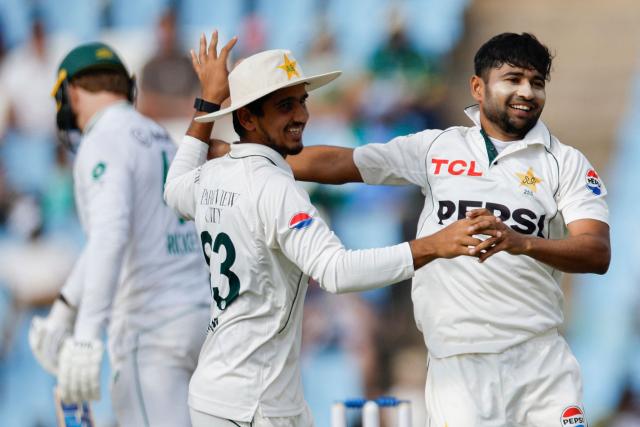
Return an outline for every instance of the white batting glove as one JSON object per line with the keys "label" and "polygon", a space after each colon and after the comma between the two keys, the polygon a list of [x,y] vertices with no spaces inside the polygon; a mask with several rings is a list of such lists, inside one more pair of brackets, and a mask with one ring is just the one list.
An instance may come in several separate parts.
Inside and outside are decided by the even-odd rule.
{"label": "white batting glove", "polygon": [[29,343],[32,351],[36,359],[45,370],[53,375],[57,375],[59,353],[63,342],[72,332],[76,316],[76,310],[58,298],[54,303],[47,317],[36,316],[32,320],[29,332]]}
{"label": "white batting glove", "polygon": [[100,400],[100,372],[104,348],[102,342],[98,340],[78,341],[70,337],[65,340],[60,352],[58,372],[58,386],[61,398],[65,403],[80,402],[86,400]]}

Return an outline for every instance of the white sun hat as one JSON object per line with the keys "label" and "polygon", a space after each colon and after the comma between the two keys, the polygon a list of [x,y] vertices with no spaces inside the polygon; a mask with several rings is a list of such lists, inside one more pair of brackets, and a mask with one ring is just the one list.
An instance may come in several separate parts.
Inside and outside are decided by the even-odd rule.
{"label": "white sun hat", "polygon": [[335,71],[306,77],[290,50],[277,49],[264,51],[246,58],[231,71],[228,76],[231,102],[230,106],[213,113],[197,117],[196,122],[211,122],[229,114],[238,109],[245,106],[258,99],[280,89],[305,83],[307,91],[311,91],[329,83],[340,75],[342,71]]}

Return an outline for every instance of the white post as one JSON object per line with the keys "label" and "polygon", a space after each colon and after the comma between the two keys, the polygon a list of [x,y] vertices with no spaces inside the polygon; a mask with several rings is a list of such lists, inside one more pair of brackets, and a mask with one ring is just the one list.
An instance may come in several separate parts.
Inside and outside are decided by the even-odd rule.
{"label": "white post", "polygon": [[331,427],[347,427],[346,407],[342,402],[337,402],[332,405],[331,412]]}
{"label": "white post", "polygon": [[380,413],[379,408],[376,402],[372,401],[367,401],[363,407],[362,411],[363,423],[363,427],[379,427],[380,423]]}
{"label": "white post", "polygon": [[409,401],[404,401],[406,402],[401,402],[398,406],[398,427],[412,427],[411,406]]}

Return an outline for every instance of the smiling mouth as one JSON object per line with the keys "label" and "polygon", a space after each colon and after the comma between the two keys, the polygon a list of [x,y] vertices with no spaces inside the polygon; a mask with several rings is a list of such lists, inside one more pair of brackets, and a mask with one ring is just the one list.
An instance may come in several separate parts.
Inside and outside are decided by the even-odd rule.
{"label": "smiling mouth", "polygon": [[534,107],[529,105],[521,104],[510,104],[509,107],[516,110],[526,112],[530,112],[534,110]]}
{"label": "smiling mouth", "polygon": [[296,125],[294,126],[290,126],[286,128],[286,133],[294,138],[300,138],[302,135],[304,127],[303,125]]}

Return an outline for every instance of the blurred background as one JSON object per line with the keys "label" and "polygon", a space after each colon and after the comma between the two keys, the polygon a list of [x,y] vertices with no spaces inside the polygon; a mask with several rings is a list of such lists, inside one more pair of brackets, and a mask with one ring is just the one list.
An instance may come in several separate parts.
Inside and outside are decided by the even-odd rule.
{"label": "blurred background", "polygon": [[[179,142],[189,122],[199,85],[188,60],[188,49],[197,47],[199,33],[219,29],[222,42],[238,34],[234,60],[267,48],[290,48],[307,74],[343,69],[343,77],[310,97],[311,120],[305,131],[305,144],[332,144],[352,147],[426,129],[471,124],[461,110],[472,103],[468,88],[474,52],[490,37],[503,31],[532,32],[556,54],[543,120],[562,142],[579,148],[591,160],[608,187],[612,226],[613,260],[608,275],[569,276],[564,282],[567,314],[565,332],[582,366],[585,382],[585,409],[592,426],[640,427],[640,228],[638,224],[640,165],[640,3],[634,0],[539,0],[532,2],[481,0],[0,0],[0,421],[2,426],[55,426],[52,392],[54,380],[36,364],[28,345],[27,332],[32,316],[46,314],[82,246],[83,238],[75,213],[71,167],[73,158],[56,144],[54,101],[49,97],[59,63],[66,52],[79,42],[102,40],[112,45],[139,79],[138,109],[161,122]],[[409,282],[386,289],[358,295],[332,296],[312,286],[306,300],[302,362],[305,393],[319,427],[329,426],[330,403],[347,397],[391,395],[412,400],[415,426],[424,426],[425,347],[414,323]],[[360,185],[330,186],[306,185],[316,205],[348,248],[364,248],[392,244],[414,237],[423,199],[417,188],[388,188]],[[102,399],[95,407],[98,426],[115,426],[108,396],[109,369],[105,364]]]}

